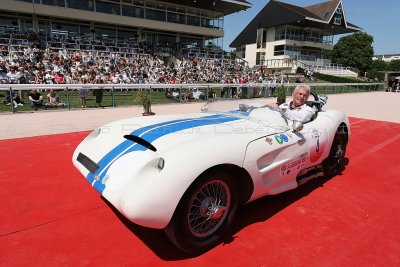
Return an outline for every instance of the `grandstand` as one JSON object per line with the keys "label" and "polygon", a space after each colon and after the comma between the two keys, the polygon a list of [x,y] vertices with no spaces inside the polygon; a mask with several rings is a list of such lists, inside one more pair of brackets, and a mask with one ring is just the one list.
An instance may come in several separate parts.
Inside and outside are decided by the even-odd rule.
{"label": "grandstand", "polygon": [[[160,56],[166,58],[166,62],[173,60],[180,50],[189,48],[206,49],[209,44],[215,47],[223,47],[223,26],[224,16],[236,12],[250,8],[251,4],[244,0],[229,1],[225,0],[204,0],[200,1],[192,0],[179,1],[175,0],[152,1],[146,0],[6,0],[1,0],[0,7],[2,14],[0,30],[3,40],[9,38],[8,34],[13,34],[12,40],[17,40],[15,34],[32,32],[41,35],[42,45],[54,50],[63,48],[69,50],[89,50],[120,53],[156,53]],[[207,50],[211,57],[221,56],[221,51],[213,53]],[[12,45],[22,44],[27,45],[19,42]]]}
{"label": "grandstand", "polygon": [[[18,83],[17,79],[6,79],[6,72],[23,66],[28,72],[31,68],[35,77],[28,83],[55,83],[50,77],[56,75],[56,70],[60,70],[65,76],[65,83],[167,83],[172,81],[186,83],[213,81],[218,81],[230,71],[242,70],[247,63],[222,50],[223,24],[223,16],[252,7],[249,3],[243,0],[235,1],[221,0],[217,1],[183,1],[91,0],[76,1],[72,0],[5,0],[0,2],[2,14],[0,30],[0,56],[2,60],[2,83]],[[180,79],[175,79],[179,73]],[[198,70],[203,71],[194,74]]]}

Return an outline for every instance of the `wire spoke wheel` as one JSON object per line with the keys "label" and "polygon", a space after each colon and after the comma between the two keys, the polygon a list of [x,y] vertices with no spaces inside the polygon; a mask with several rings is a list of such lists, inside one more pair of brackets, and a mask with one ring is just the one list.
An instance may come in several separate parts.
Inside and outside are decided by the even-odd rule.
{"label": "wire spoke wheel", "polygon": [[220,180],[213,181],[206,184],[194,195],[189,206],[188,218],[187,219],[188,227],[193,235],[193,236],[201,238],[212,235],[220,226],[226,217],[227,215],[226,210],[229,210],[231,202],[231,194],[228,185],[224,182]]}
{"label": "wire spoke wheel", "polygon": [[172,243],[182,250],[191,253],[198,253],[209,249],[221,242],[235,217],[238,205],[238,197],[237,186],[232,176],[228,171],[221,169],[215,169],[206,172],[199,176],[187,190],[181,199],[172,219],[165,229],[166,234]]}

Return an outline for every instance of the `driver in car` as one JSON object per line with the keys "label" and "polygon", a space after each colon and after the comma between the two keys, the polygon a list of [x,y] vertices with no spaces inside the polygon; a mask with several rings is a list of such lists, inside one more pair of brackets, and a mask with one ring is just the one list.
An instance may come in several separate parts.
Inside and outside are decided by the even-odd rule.
{"label": "driver in car", "polygon": [[294,121],[299,121],[304,123],[309,122],[315,113],[314,109],[306,105],[306,102],[310,94],[311,90],[309,86],[301,84],[297,86],[292,94],[293,100],[280,105],[279,107],[282,113],[287,121],[290,127]]}

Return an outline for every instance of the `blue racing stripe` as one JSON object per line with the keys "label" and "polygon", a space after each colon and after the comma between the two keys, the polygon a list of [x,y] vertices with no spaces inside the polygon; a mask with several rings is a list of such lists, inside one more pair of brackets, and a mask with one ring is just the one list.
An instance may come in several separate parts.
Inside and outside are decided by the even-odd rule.
{"label": "blue racing stripe", "polygon": [[[239,120],[239,118],[233,116],[219,115],[214,115],[210,116],[197,118],[170,121],[147,126],[136,130],[131,133],[131,135],[139,136],[150,143],[166,135],[188,129],[201,126],[225,123],[230,121]],[[104,156],[97,164],[101,167],[93,174],[89,173],[86,178],[94,187],[98,192],[103,193],[105,186],[101,181],[107,173],[110,167],[114,161],[126,154],[135,151],[144,151],[146,148],[131,141],[125,140]],[[97,181],[93,181],[97,175]]]}

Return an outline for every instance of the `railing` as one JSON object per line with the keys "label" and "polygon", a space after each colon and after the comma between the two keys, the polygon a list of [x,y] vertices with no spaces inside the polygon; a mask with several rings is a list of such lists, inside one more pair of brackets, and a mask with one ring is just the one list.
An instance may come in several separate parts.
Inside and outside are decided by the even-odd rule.
{"label": "railing", "polygon": [[[120,103],[123,105],[135,105],[131,98],[139,91],[147,90],[152,103],[167,103],[172,101],[166,98],[166,91],[174,91],[177,96],[170,98],[178,102],[184,102],[187,97],[186,93],[192,93],[195,88],[202,92],[203,97],[194,99],[200,101],[212,98],[216,99],[229,98],[241,98],[245,99],[265,97],[275,97],[274,93],[278,87],[284,86],[287,95],[291,95],[295,87],[301,84],[282,84],[278,83],[264,84],[260,83],[248,84],[228,84],[211,83],[207,84],[106,84],[25,84],[0,84],[0,93],[4,96],[18,93],[22,99],[27,100],[28,92],[34,89],[47,93],[51,88],[62,94],[62,100],[65,100],[67,109],[79,108],[79,96],[76,91],[80,89],[91,90],[103,89],[107,90],[108,96],[109,106],[113,107]],[[357,92],[384,91],[384,83],[348,83],[344,84],[322,83],[308,83],[312,90],[320,94],[352,93]],[[2,107],[0,111],[10,111],[14,113],[16,110],[13,104],[6,108]],[[129,101],[122,101],[122,99],[129,97]],[[156,101],[152,101],[152,96]],[[1,103],[0,107],[5,105]]]}

